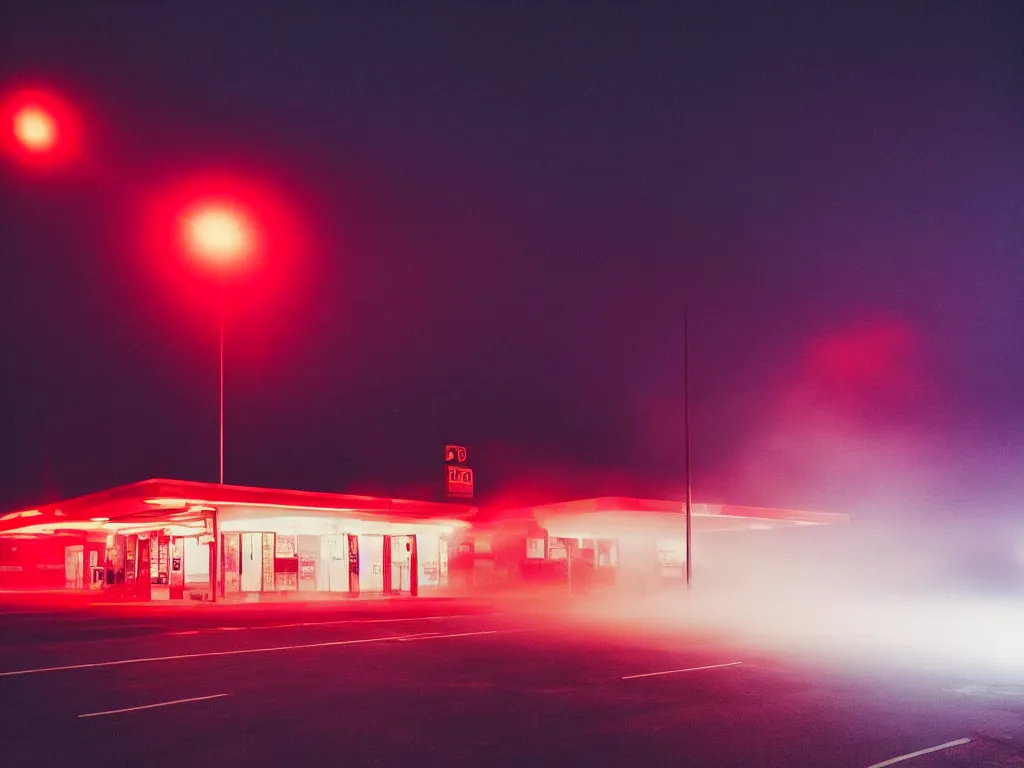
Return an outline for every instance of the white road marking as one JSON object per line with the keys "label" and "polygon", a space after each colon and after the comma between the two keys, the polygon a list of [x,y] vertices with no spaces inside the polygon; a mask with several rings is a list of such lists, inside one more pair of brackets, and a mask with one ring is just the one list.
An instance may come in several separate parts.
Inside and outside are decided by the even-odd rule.
{"label": "white road marking", "polygon": [[932,747],[927,748],[899,756],[872,765],[867,768],[881,768],[928,754],[944,750],[969,743],[971,738],[966,737]]}
{"label": "white road marking", "polygon": [[502,615],[501,614],[462,614],[376,619],[347,619],[312,622],[296,622],[280,624],[241,626],[228,626],[164,633],[173,636],[190,635],[205,632],[278,629],[328,626],[354,624],[369,624],[423,621],[434,621],[446,619],[471,618],[482,616],[489,617]]}
{"label": "white road marking", "polygon": [[464,614],[440,615],[417,617],[386,618],[380,619],[348,619],[313,622],[298,622],[285,624],[267,625],[258,625],[245,628],[250,629],[267,629],[326,626],[346,624],[365,624],[388,623],[419,621],[426,621],[461,618],[474,618],[480,616],[490,617],[501,615],[500,614]]}
{"label": "white road marking", "polygon": [[450,634],[430,633],[424,633],[419,636],[408,636],[401,639],[407,641],[429,639],[434,639],[475,636],[497,634],[499,630],[488,630],[486,631],[480,631]]}
{"label": "white road marking", "polygon": [[[136,658],[62,666],[0,672],[0,677],[7,677],[63,671],[97,668],[154,662],[239,655],[318,648],[376,643],[423,638],[429,633],[398,635],[350,640],[342,640],[282,646],[202,652],[154,657]],[[493,634],[499,630],[493,630],[483,633],[462,633],[450,635],[442,635],[438,637],[460,637],[478,634]]]}
{"label": "white road marking", "polygon": [[1009,696],[1011,697],[1024,696],[1024,687],[1014,686],[990,685],[967,685],[954,689],[947,689],[951,692],[967,695],[980,696]]}
{"label": "white road marking", "polygon": [[646,673],[624,676],[620,679],[626,680],[673,674],[730,667],[742,664],[741,660],[733,662],[679,669],[670,670]]}
{"label": "white road marking", "polygon": [[218,694],[177,700],[120,709],[90,713],[82,714],[78,715],[78,718],[89,718],[102,716],[163,707],[179,704],[202,701],[224,697],[228,695],[227,693]]}

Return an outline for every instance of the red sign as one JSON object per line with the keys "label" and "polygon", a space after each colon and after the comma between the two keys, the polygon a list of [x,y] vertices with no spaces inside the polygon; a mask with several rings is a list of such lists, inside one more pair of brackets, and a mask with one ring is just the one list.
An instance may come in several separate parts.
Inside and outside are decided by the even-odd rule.
{"label": "red sign", "polygon": [[446,468],[447,476],[447,492],[449,496],[462,497],[469,498],[473,496],[474,479],[473,470],[465,467],[455,466],[449,466]]}
{"label": "red sign", "polygon": [[467,450],[464,446],[447,445],[445,449],[445,459],[446,463],[455,463],[464,464],[467,460]]}

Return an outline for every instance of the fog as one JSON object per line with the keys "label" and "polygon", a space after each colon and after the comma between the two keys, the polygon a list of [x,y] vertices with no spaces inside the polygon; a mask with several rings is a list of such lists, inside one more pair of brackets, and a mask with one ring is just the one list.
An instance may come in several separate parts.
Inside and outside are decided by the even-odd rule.
{"label": "fog", "polygon": [[774,504],[849,513],[849,526],[697,535],[693,550],[694,581],[689,594],[597,601],[580,610],[593,619],[634,622],[659,627],[710,629],[753,647],[821,656],[828,659],[950,670],[969,669],[1002,675],[1024,674],[1024,462],[1024,445],[1016,424],[1003,424],[1002,432],[963,421],[935,380],[931,351],[916,332],[897,319],[862,323],[808,340],[802,360],[791,360],[790,375],[782,376],[746,435],[713,473],[695,478],[694,497],[703,501],[709,493],[731,503]]}
{"label": "fog", "polygon": [[681,589],[646,595],[589,594],[576,599],[568,614],[598,628],[647,630],[685,637],[692,633],[707,633],[741,652],[788,654],[824,662],[965,675],[997,682],[1024,681],[1024,560],[1020,528],[990,526],[972,531],[877,524],[733,533],[704,534],[693,541],[694,579],[689,593]]}

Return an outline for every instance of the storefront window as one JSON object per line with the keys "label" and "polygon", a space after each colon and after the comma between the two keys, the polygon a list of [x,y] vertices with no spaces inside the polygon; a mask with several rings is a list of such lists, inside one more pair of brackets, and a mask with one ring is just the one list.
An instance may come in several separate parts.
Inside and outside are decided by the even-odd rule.
{"label": "storefront window", "polygon": [[545,555],[545,540],[542,536],[535,538],[528,538],[526,542],[526,557],[529,559],[544,559]]}
{"label": "storefront window", "polygon": [[560,539],[553,537],[549,537],[548,542],[548,556],[550,560],[567,560],[567,554],[565,542]]}
{"label": "storefront window", "polygon": [[185,583],[200,584],[209,583],[209,547],[199,543],[198,537],[191,536],[184,538],[184,561]]}
{"label": "storefront window", "polygon": [[421,586],[432,587],[440,584],[440,548],[442,544],[446,547],[446,542],[440,542],[438,534],[427,533],[417,536],[417,554],[419,566],[419,581]]}
{"label": "storefront window", "polygon": [[150,571],[151,583],[159,583],[159,553],[158,540],[155,535],[151,535],[148,541],[150,549]]}

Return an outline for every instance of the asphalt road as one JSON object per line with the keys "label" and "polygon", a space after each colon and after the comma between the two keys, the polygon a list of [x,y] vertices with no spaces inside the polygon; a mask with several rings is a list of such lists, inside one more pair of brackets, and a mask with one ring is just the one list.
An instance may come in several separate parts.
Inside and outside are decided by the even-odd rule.
{"label": "asphalt road", "polygon": [[455,766],[852,766],[863,767],[969,737],[970,741],[896,764],[908,766],[1024,766],[1024,689],[948,675],[896,674],[891,670],[845,669],[740,648],[726,639],[652,628],[641,630],[558,617],[560,610],[532,611],[477,601],[425,600],[270,606],[36,606],[25,601],[0,607],[0,694],[4,715],[0,731],[0,764],[15,766]]}

